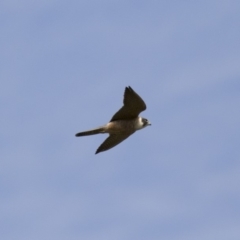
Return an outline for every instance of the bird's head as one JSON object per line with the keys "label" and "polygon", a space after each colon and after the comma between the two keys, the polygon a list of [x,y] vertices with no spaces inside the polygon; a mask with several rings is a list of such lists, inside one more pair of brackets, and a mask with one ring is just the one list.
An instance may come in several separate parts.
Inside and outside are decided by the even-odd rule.
{"label": "bird's head", "polygon": [[142,126],[143,127],[149,126],[152,124],[145,118],[141,118]]}

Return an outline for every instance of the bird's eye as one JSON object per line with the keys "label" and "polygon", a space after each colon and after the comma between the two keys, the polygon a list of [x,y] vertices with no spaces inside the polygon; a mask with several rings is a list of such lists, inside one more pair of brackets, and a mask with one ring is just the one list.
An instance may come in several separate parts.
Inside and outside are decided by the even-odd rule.
{"label": "bird's eye", "polygon": [[148,122],[148,120],[144,118],[142,118],[142,122],[145,124],[149,123]]}

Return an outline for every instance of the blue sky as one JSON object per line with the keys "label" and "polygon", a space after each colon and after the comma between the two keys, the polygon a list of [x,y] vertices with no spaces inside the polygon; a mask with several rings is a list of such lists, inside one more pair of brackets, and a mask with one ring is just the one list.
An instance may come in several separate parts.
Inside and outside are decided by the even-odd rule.
{"label": "blue sky", "polygon": [[[240,126],[240,2],[236,0],[222,1],[117,1],[112,0],[94,1],[58,1],[54,0],[30,1],[3,0],[0,4],[0,27],[1,31],[0,46],[0,77],[1,81],[0,96],[1,111],[0,146],[0,238],[6,240],[18,239],[47,240],[109,240],[131,239],[170,240],[213,240],[240,240]],[[122,105],[124,88],[130,85],[147,103],[147,110],[141,114],[152,122],[152,126],[136,133],[117,147],[97,155],[93,154],[107,135],[78,138],[74,136],[76,132],[93,128],[106,123]]]}

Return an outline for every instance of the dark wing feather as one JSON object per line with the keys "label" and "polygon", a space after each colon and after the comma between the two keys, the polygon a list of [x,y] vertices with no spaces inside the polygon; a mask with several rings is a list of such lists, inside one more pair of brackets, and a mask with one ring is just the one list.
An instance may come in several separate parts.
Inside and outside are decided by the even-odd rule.
{"label": "dark wing feather", "polygon": [[139,113],[145,110],[146,110],[146,105],[142,98],[130,87],[131,86],[125,88],[123,104],[125,105],[116,113],[114,115],[110,121],[121,120],[125,120],[132,119],[138,117]]}
{"label": "dark wing feather", "polygon": [[100,145],[95,154],[108,150],[112,148],[120,143],[130,136],[133,132],[132,133],[124,134],[113,134],[109,135],[109,137]]}

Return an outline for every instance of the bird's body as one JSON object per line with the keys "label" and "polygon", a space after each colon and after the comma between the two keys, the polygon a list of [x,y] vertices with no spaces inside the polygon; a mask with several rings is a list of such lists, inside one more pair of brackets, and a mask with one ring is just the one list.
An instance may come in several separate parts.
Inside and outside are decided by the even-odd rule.
{"label": "bird's body", "polygon": [[109,137],[103,142],[97,150],[96,154],[100,152],[105,151],[115,146],[127,138],[136,131],[141,129],[151,124],[149,123],[147,119],[138,116],[138,114],[146,109],[146,106],[144,102],[140,97],[140,96],[135,93],[131,87],[125,88],[124,99],[124,105],[112,118],[109,123],[100,127],[90,130],[82,132],[76,134],[77,137],[81,136],[85,136],[97,134],[102,133],[110,133]]}
{"label": "bird's body", "polygon": [[142,118],[138,117],[137,118],[129,120],[118,120],[111,122],[107,123],[106,126],[106,132],[112,134],[129,133],[127,132],[133,131],[133,132],[142,128],[143,127]]}

